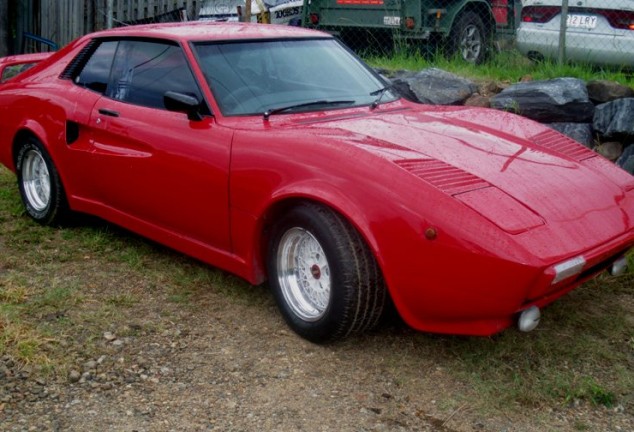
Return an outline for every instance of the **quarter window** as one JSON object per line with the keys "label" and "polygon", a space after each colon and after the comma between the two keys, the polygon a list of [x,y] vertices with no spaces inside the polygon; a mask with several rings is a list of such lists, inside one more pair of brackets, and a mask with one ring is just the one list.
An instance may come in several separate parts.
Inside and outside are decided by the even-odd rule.
{"label": "quarter window", "polygon": [[110,73],[114,57],[118,42],[114,41],[108,41],[101,43],[90,58],[86,63],[81,72],[75,79],[75,83],[100,93],[105,93],[107,89],[107,85],[110,77]]}

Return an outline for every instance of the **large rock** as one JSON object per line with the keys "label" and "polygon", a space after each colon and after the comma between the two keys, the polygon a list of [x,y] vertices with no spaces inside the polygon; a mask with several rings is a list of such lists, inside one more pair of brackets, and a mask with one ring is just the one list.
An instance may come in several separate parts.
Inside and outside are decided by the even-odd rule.
{"label": "large rock", "polygon": [[394,78],[392,82],[402,96],[413,101],[423,103],[437,105],[450,105],[461,104],[473,94],[477,90],[477,86],[472,82],[466,79],[445,71],[435,68],[429,68],[410,76],[406,74]]}
{"label": "large rock", "polygon": [[626,171],[633,175],[634,175],[634,143],[633,143],[626,147],[624,151],[617,161],[617,165],[624,169]]}
{"label": "large rock", "polygon": [[593,123],[594,129],[603,135],[609,137],[617,137],[627,135],[634,136],[634,98],[624,98],[596,106]]}
{"label": "large rock", "polygon": [[609,102],[617,99],[634,97],[634,89],[616,82],[605,80],[592,80],[587,83],[588,94],[591,100],[598,104]]}
{"label": "large rock", "polygon": [[572,122],[581,123],[593,121],[594,106],[589,99],[587,89],[584,81],[574,78],[557,78],[550,80],[518,83],[509,87],[491,99],[491,106],[497,109],[510,111],[541,122]]}
{"label": "large rock", "polygon": [[591,124],[587,123],[550,123],[548,126],[564,134],[577,141],[588,148],[593,149],[594,143]]}

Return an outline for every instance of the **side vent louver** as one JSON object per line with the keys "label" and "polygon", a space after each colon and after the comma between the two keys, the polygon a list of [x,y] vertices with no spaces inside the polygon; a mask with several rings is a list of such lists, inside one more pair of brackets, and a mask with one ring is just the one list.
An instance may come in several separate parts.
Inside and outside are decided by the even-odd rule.
{"label": "side vent louver", "polygon": [[414,160],[406,160],[396,161],[397,165],[431,184],[435,187],[450,195],[454,195],[483,188],[490,186],[489,183],[472,174],[438,160],[430,159],[418,159]]}
{"label": "side vent louver", "polygon": [[99,41],[93,39],[83,48],[75,58],[71,61],[60,75],[59,78],[62,79],[72,79],[76,76],[79,71],[85,64],[87,60],[92,54],[96,49],[99,44]]}
{"label": "side vent louver", "polygon": [[564,155],[576,161],[582,161],[596,156],[597,154],[570,138],[564,136],[553,130],[549,130],[536,135],[532,138],[535,143],[536,144],[550,150]]}

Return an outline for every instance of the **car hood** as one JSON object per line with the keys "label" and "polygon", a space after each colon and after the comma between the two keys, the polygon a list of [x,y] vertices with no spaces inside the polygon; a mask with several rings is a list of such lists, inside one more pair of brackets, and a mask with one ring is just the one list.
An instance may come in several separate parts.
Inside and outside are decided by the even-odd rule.
{"label": "car hood", "polygon": [[325,119],[311,126],[321,139],[337,138],[391,162],[426,183],[461,201],[511,234],[521,234],[539,227],[548,226],[563,234],[562,241],[588,234],[589,244],[576,240],[578,247],[591,246],[590,241],[606,240],[634,230],[634,178],[595,153],[551,129],[513,114],[492,110],[457,107],[414,107],[371,116]]}

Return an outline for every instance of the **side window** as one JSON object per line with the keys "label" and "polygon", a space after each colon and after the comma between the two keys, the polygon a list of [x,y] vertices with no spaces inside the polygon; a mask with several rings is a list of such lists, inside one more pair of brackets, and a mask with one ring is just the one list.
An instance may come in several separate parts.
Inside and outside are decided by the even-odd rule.
{"label": "side window", "polygon": [[119,45],[117,51],[107,95],[114,99],[138,105],[155,108],[165,109],[163,98],[165,91],[172,91],[187,94],[202,102],[202,96],[181,48],[176,45],[154,42],[131,40],[122,40]]}
{"label": "side window", "polygon": [[80,73],[75,79],[75,83],[100,93],[105,93],[107,89],[107,85],[109,81],[111,68],[118,42],[114,41],[108,41],[100,44],[85,65]]}

